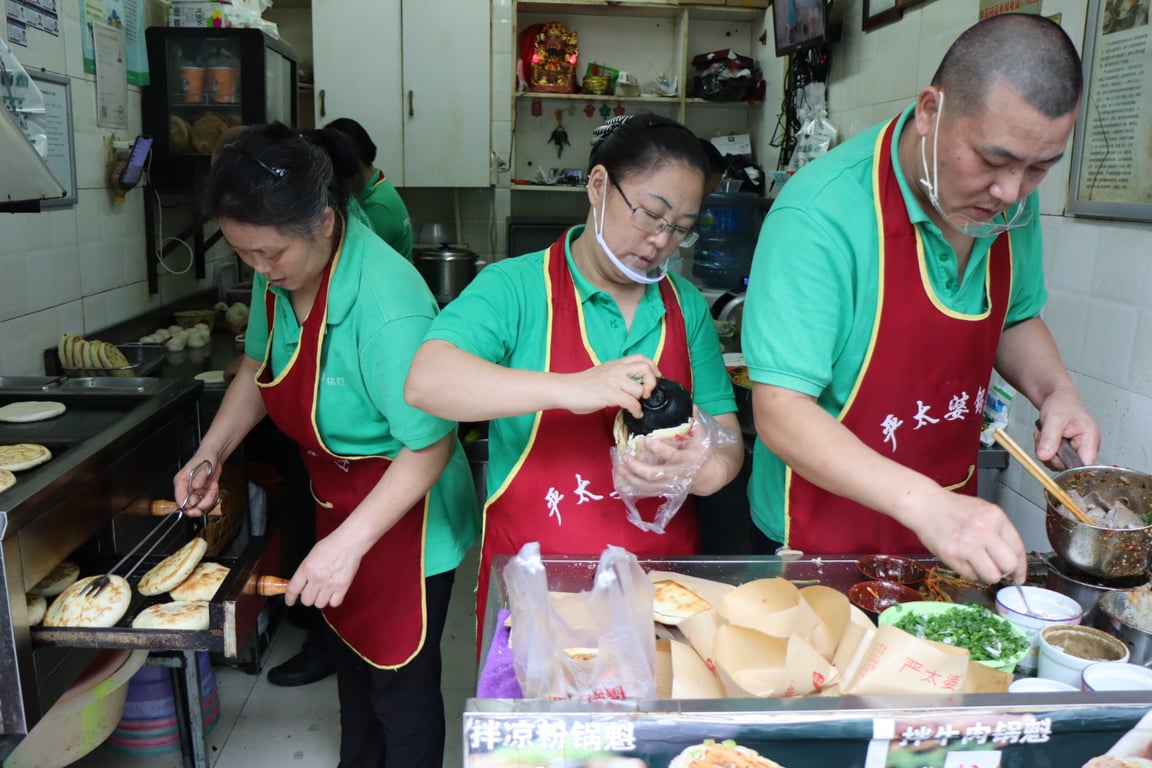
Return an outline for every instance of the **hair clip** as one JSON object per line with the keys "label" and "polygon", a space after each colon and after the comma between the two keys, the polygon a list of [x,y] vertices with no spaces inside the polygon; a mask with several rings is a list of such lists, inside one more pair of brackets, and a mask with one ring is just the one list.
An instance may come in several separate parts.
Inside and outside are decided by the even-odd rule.
{"label": "hair clip", "polygon": [[619,115],[609,119],[603,124],[594,129],[594,136],[592,140],[592,144],[595,148],[604,141],[617,129],[630,119],[633,115]]}
{"label": "hair clip", "polygon": [[268,173],[278,178],[283,178],[287,173],[286,169],[280,166],[270,166],[252,153],[233,143],[225,146],[225,150],[232,150],[251,161],[255,162]]}

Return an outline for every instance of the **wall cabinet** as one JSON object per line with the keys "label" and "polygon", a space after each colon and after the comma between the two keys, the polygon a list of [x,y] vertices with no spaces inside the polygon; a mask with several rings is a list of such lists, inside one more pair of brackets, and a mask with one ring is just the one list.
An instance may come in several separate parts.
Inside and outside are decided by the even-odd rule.
{"label": "wall cabinet", "polygon": [[[539,168],[585,168],[592,130],[613,114],[649,111],[678,120],[703,137],[751,131],[763,113],[763,105],[740,102],[716,102],[685,96],[694,71],[690,59],[699,54],[727,48],[762,61],[775,52],[759,40],[766,31],[771,38],[771,22],[763,7],[667,4],[660,2],[630,2],[532,0],[515,3],[515,35],[533,25],[557,21],[578,34],[579,58],[575,77],[578,86],[591,62],[634,74],[643,90],[661,75],[679,78],[675,97],[648,95],[625,97],[611,95],[542,93],[529,91],[510,94],[513,141],[512,179],[535,180]],[[559,124],[569,136],[570,148],[563,148],[548,140]],[[558,191],[572,188],[512,185],[513,191]],[[513,49],[518,56],[518,41],[513,39]]]}
{"label": "wall cabinet", "polygon": [[315,115],[318,128],[338,117],[350,117],[362,123],[378,147],[377,164],[398,187],[487,187],[490,182],[490,134],[491,112],[490,73],[490,3],[452,0],[312,0]]}

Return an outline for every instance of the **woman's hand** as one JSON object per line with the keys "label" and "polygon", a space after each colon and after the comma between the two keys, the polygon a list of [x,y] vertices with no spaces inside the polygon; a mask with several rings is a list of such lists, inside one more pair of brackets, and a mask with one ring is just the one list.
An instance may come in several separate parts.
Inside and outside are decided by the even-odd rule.
{"label": "woman's hand", "polygon": [[650,395],[655,386],[660,373],[654,362],[642,355],[635,354],[599,365],[578,373],[561,375],[562,386],[558,392],[559,406],[576,414],[590,413],[611,407],[623,408],[639,419],[643,414],[639,400]]}
{"label": "woman's hand", "polygon": [[295,572],[288,585],[285,595],[285,601],[290,607],[299,598],[303,604],[319,608],[340,606],[358,570],[363,553],[358,548],[347,546],[338,533],[334,533],[317,542]]}
{"label": "woman's hand", "polygon": [[207,450],[203,446],[177,473],[174,478],[174,500],[179,504],[184,504],[184,514],[193,517],[198,517],[214,508],[219,499],[219,469],[222,465],[223,458],[215,453]]}

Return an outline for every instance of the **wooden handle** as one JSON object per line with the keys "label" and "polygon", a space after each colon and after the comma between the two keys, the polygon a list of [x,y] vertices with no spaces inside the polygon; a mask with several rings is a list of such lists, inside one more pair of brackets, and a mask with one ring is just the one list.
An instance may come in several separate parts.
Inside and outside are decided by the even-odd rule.
{"label": "wooden handle", "polygon": [[262,575],[251,578],[243,590],[245,594],[256,594],[262,596],[273,596],[285,594],[289,580],[275,576]]}
{"label": "wooden handle", "polygon": [[1001,427],[995,430],[992,436],[1011,455],[1025,467],[1060,504],[1072,512],[1079,521],[1090,526],[1097,526],[1096,522],[1089,517],[1064,489],[1059,486],[1046,471],[1009,436]]}

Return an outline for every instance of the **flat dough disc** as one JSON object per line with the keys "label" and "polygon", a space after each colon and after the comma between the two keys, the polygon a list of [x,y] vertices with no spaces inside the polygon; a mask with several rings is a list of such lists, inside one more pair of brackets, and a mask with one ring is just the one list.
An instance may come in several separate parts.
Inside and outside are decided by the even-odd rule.
{"label": "flat dough disc", "polygon": [[5,445],[0,446],[0,469],[16,472],[29,469],[44,463],[52,458],[52,454],[45,446],[28,443]]}
{"label": "flat dough disc", "polygon": [[28,626],[36,626],[44,619],[47,607],[47,600],[43,595],[26,594],[27,618]]}
{"label": "flat dough disc", "polygon": [[80,595],[81,591],[91,582],[101,576],[90,576],[76,582],[53,600],[47,611],[43,622],[46,627],[114,627],[125,614],[131,602],[131,588],[123,577],[116,575],[110,575],[108,585],[96,595]]}
{"label": "flat dough disc", "polygon": [[22,423],[46,420],[63,414],[66,410],[65,404],[57,401],[20,401],[8,404],[0,408],[0,422]]}
{"label": "flat dough disc", "polygon": [[144,629],[197,630],[205,630],[209,628],[209,609],[207,601],[174,601],[176,602],[161,603],[150,606],[139,613],[132,621],[132,627]]}
{"label": "flat dough disc", "polygon": [[71,561],[61,561],[52,571],[29,590],[30,594],[52,597],[61,593],[77,581],[80,571],[79,566]]}
{"label": "flat dough disc", "polygon": [[138,591],[145,596],[154,596],[170,591],[187,579],[203,557],[207,549],[207,540],[196,537],[148,571],[139,582]]}
{"label": "flat dough disc", "polygon": [[224,370],[211,370],[196,374],[194,378],[203,382],[207,385],[220,385],[225,383]]}

